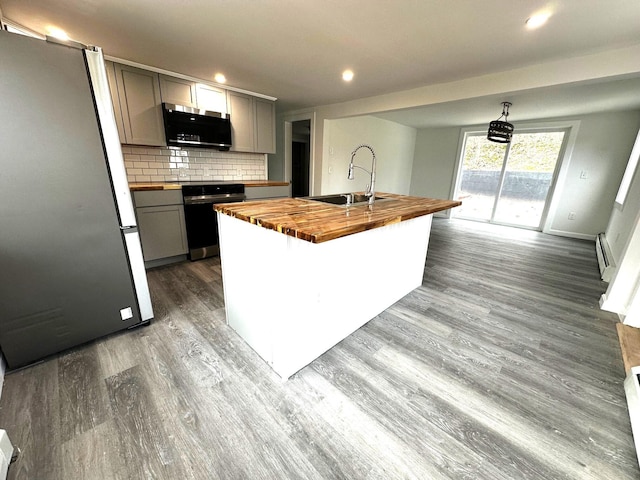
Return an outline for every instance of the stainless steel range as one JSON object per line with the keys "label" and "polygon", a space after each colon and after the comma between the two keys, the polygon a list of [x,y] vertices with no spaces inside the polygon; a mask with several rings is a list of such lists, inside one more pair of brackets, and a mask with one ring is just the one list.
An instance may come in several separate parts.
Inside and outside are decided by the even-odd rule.
{"label": "stainless steel range", "polygon": [[213,208],[213,204],[220,203],[240,202],[245,200],[245,184],[221,183],[215,184],[182,185],[182,190],[184,202],[185,219],[189,252],[189,259],[193,261],[219,254],[218,228],[216,214]]}

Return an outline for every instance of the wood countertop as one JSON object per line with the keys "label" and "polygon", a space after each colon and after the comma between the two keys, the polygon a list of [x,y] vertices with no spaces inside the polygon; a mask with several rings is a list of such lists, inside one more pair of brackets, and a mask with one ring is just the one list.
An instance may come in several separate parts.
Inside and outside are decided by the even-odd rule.
{"label": "wood countertop", "polygon": [[196,184],[236,183],[244,184],[247,187],[283,186],[288,186],[289,182],[278,181],[260,180],[245,181],[239,180],[241,181],[232,181],[224,182],[214,181],[206,182],[208,181],[188,182],[133,182],[128,184],[131,191],[163,190],[180,190],[183,185]]}
{"label": "wood countertop", "polygon": [[287,198],[236,203],[218,204],[214,206],[216,211],[281,233],[314,243],[321,243],[330,240],[445,210],[461,205],[461,201],[455,201],[390,194],[377,192],[376,195],[383,198],[370,207],[366,204],[358,204],[348,207],[299,198]]}

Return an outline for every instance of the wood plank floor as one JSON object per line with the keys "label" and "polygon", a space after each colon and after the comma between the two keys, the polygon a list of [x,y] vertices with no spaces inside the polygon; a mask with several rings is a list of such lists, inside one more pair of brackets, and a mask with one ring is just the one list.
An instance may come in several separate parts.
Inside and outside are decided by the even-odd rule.
{"label": "wood plank floor", "polygon": [[620,479],[640,478],[623,389],[624,370],[613,315],[598,310],[598,299],[607,286],[600,282],[593,243],[467,222],[435,219],[423,285],[288,380],[283,383],[225,323],[219,259],[211,259],[155,269],[148,272],[156,320],[150,326],[114,335],[7,376],[0,404],[0,424],[23,453],[10,470],[9,479]]}

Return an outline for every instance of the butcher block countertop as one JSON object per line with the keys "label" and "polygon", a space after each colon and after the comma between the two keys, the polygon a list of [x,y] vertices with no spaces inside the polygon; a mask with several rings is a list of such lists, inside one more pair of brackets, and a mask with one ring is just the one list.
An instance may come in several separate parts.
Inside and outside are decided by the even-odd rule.
{"label": "butcher block countertop", "polygon": [[390,194],[377,192],[376,196],[384,197],[370,207],[366,204],[358,204],[346,207],[300,198],[287,198],[237,203],[215,204],[215,211],[291,236],[314,243],[320,243],[353,234],[452,208],[460,205],[461,201],[455,201]]}
{"label": "butcher block countertop", "polygon": [[245,185],[245,187],[285,186],[289,185],[289,182],[262,180],[240,180],[238,181],[232,181],[224,182],[214,181],[206,182],[208,181],[190,182],[137,182],[129,183],[129,187],[131,191],[165,190],[180,190],[183,185],[196,184],[194,183],[203,184],[230,183],[240,183]]}

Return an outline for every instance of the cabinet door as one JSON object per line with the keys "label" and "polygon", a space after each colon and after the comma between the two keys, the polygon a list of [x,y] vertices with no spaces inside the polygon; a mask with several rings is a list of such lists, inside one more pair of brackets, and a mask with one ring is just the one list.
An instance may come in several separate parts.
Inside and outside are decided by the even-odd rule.
{"label": "cabinet door", "polygon": [[221,113],[228,113],[227,104],[226,91],[218,88],[203,84],[197,84],[196,88],[197,90],[197,106],[198,108]]}
{"label": "cabinet door", "polygon": [[286,186],[246,186],[245,191],[246,201],[252,200],[265,199],[289,197],[290,195],[290,186],[288,185]]}
{"label": "cabinet door", "polygon": [[124,143],[132,144],[162,146],[166,145],[162,115],[159,77],[157,73],[152,72],[124,65],[116,64],[115,69],[119,100],[122,112],[124,136]]}
{"label": "cabinet door", "polygon": [[184,207],[180,205],[168,205],[166,206],[158,206],[137,208],[136,211],[144,259],[146,261],[186,254],[188,250],[184,216]]}
{"label": "cabinet door", "polygon": [[264,153],[276,153],[275,141],[275,103],[265,99],[255,98],[255,152]]}
{"label": "cabinet door", "polygon": [[196,94],[196,84],[190,81],[178,78],[160,75],[160,87],[162,102],[164,102],[191,107],[197,107]]}
{"label": "cabinet door", "polygon": [[105,61],[105,66],[107,73],[108,82],[110,91],[118,133],[119,135],[120,143],[126,143],[125,140],[124,128],[122,114],[118,92],[116,79],[115,64],[109,61]]}
{"label": "cabinet door", "polygon": [[254,137],[255,133],[254,126],[254,121],[255,117],[254,110],[253,97],[246,95],[229,91],[228,96],[229,113],[232,127],[232,142],[231,151],[246,152],[254,152]]}

